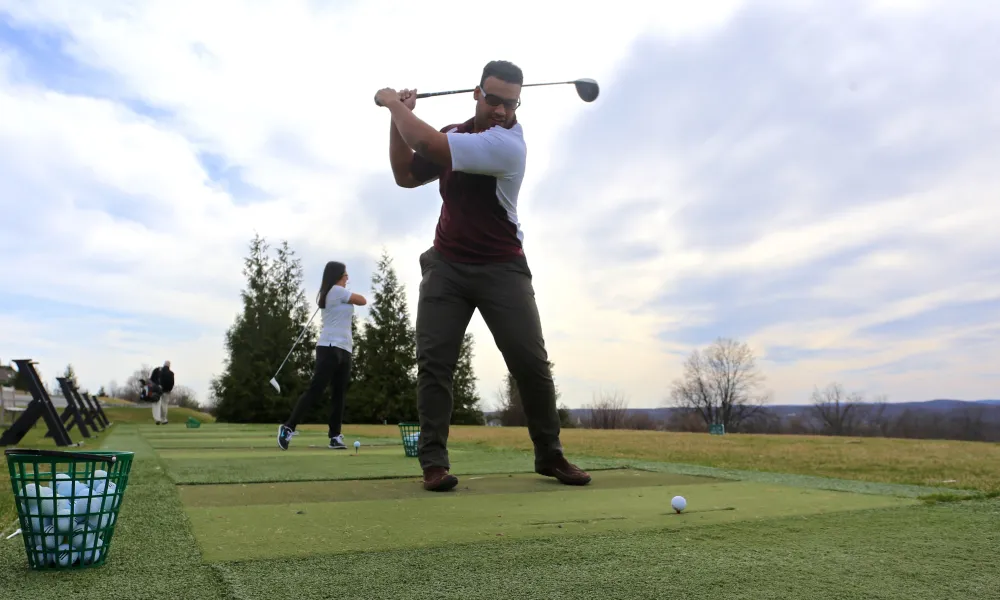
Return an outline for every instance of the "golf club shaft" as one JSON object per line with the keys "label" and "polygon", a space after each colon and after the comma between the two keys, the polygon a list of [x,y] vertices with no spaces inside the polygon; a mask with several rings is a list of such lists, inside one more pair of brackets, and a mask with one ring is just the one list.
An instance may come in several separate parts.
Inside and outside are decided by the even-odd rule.
{"label": "golf club shaft", "polygon": [[[421,93],[417,94],[416,98],[420,99],[422,98],[462,93],[466,93],[474,91],[474,87],[473,89],[456,90],[452,91],[435,92]],[[529,87],[542,86],[566,84],[571,84],[576,83],[573,81],[569,81],[565,82],[551,82],[547,83],[525,84],[520,87]]]}
{"label": "golf club shaft", "polygon": [[[417,99],[439,96],[473,92],[474,88],[468,89],[436,92],[418,93],[416,96]],[[551,82],[545,83],[525,84],[520,87],[550,86],[551,85],[574,84],[576,81],[566,81],[562,82]],[[376,105],[380,105],[377,99],[375,101]]]}
{"label": "golf club shaft", "polygon": [[318,306],[310,318],[306,325],[302,329],[302,330],[283,361],[273,376],[276,377],[287,361],[296,346],[303,336],[309,325],[319,310]]}

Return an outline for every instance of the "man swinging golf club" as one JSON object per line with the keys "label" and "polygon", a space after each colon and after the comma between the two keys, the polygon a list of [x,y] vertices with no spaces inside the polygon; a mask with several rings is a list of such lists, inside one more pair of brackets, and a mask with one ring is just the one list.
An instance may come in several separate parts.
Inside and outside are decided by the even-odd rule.
{"label": "man swinging golf club", "polygon": [[376,96],[376,102],[391,111],[390,160],[396,184],[409,189],[438,179],[443,202],[432,247],[419,257],[422,274],[416,320],[418,376],[418,406],[421,427],[418,450],[425,490],[442,491],[454,488],[459,480],[451,474],[447,446],[452,409],[452,379],[462,340],[474,310],[478,308],[518,386],[535,452],[535,472],[571,485],[586,485],[591,476],[566,460],[562,451],[555,390],[532,285],[532,275],[522,248],[523,237],[517,217],[517,201],[527,159],[522,126],[515,120],[523,77],[520,68],[507,61],[492,61],[484,68],[479,86],[474,90],[475,116],[466,121],[437,130],[414,115],[416,91],[384,88]]}

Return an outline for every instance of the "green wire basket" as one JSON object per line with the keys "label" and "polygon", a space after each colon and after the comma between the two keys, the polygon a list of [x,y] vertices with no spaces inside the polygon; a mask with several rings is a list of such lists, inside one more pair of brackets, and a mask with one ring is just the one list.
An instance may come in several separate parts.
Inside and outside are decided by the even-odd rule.
{"label": "green wire basket", "polygon": [[406,457],[418,457],[418,444],[420,432],[420,427],[419,423],[403,422],[398,424]]}
{"label": "green wire basket", "polygon": [[127,485],[133,457],[133,452],[105,451],[79,452],[10,448],[5,450],[25,552],[31,569],[61,571],[97,567],[104,564],[110,551],[118,515]]}

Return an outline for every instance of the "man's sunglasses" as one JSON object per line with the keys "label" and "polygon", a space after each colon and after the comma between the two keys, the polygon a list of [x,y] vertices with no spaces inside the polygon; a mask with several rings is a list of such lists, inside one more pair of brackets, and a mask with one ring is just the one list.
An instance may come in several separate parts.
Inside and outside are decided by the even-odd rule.
{"label": "man's sunglasses", "polygon": [[504,108],[509,111],[514,110],[520,106],[520,99],[505,99],[499,96],[493,94],[485,93],[483,97],[485,102],[490,106],[495,107],[503,104]]}

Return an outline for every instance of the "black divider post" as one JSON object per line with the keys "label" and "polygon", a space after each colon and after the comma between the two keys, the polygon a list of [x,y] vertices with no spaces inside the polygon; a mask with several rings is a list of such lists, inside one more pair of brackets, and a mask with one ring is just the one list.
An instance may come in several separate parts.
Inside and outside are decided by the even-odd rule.
{"label": "black divider post", "polygon": [[80,394],[74,382],[69,382],[70,391],[75,398],[86,423],[94,432],[99,432],[105,429],[104,425],[100,421],[98,413],[85,394]]}
{"label": "black divider post", "polygon": [[[85,438],[90,438],[90,433],[85,422],[76,398],[73,394],[68,381],[65,377],[56,377],[57,380],[62,390],[67,403],[66,407],[61,415],[61,419],[68,433],[75,425],[80,431],[81,435]],[[44,437],[51,437],[51,433],[46,433]]]}
{"label": "black divider post", "polygon": [[97,397],[91,394],[90,398],[92,402],[98,418],[102,423],[105,428],[109,427],[111,423],[106,416],[104,412],[100,402]]}
{"label": "black divider post", "polygon": [[17,359],[13,361],[17,367],[19,372],[23,374],[33,398],[21,415],[0,437],[0,446],[12,446],[17,445],[34,425],[40,417],[44,419],[49,433],[58,446],[74,446],[60,416],[44,388],[31,359]]}

